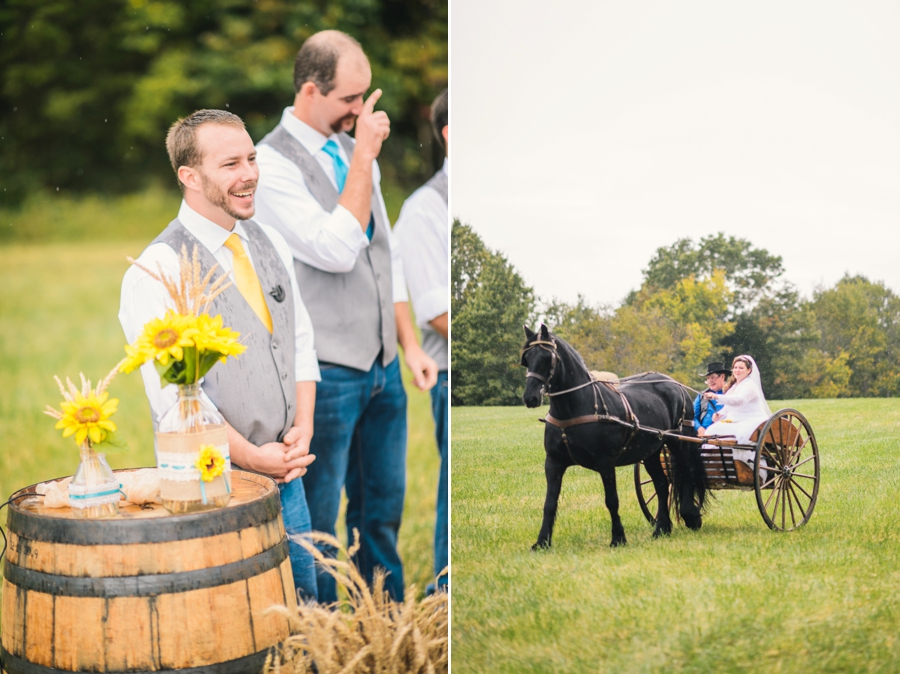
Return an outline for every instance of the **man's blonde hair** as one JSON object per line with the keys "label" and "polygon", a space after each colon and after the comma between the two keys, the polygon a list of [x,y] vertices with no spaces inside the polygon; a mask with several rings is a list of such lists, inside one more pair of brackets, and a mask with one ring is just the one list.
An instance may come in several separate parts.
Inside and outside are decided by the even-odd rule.
{"label": "man's blonde hair", "polygon": [[[166,146],[171,165],[177,176],[178,170],[181,166],[195,167],[201,163],[202,155],[196,140],[196,131],[201,125],[210,123],[238,127],[242,129],[246,128],[241,118],[231,112],[220,110],[202,109],[176,121],[170,128],[166,138]],[[184,184],[178,179],[179,187],[184,191]]]}

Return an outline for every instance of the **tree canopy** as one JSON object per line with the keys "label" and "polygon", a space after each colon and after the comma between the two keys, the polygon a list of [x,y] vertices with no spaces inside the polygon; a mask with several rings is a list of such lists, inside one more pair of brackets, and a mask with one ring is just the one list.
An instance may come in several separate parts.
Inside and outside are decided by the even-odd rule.
{"label": "tree canopy", "polygon": [[524,374],[519,366],[518,350],[523,343],[522,326],[533,319],[534,292],[502,255],[486,248],[480,238],[470,227],[455,220],[452,227],[451,322],[452,345],[451,354],[451,403],[455,405],[511,405],[520,402],[524,387]]}
{"label": "tree canopy", "polygon": [[359,0],[290,2],[286,0],[84,0],[72,3],[66,0],[10,1],[0,6],[0,68],[4,75],[0,92],[0,165],[6,177],[4,200],[13,204],[40,187],[73,191],[128,191],[155,180],[175,185],[164,147],[165,133],[173,121],[200,108],[226,108],[242,117],[255,141],[272,129],[293,99],[292,60],[303,41],[318,30],[335,28],[346,32],[360,41],[372,64],[373,86],[385,90],[378,106],[392,117],[392,135],[383,148],[381,166],[387,182],[411,189],[430,176],[444,153],[432,142],[428,105],[447,83],[447,0]]}
{"label": "tree canopy", "polygon": [[[780,258],[746,240],[717,234],[699,240],[681,239],[667,247],[659,248],[645,270],[643,284],[620,306],[591,306],[582,296],[573,304],[552,300],[543,304],[541,315],[551,329],[574,346],[591,369],[611,370],[623,375],[652,370],[668,374],[691,386],[698,386],[707,362],[731,360],[744,352],[756,358],[766,396],[775,399],[814,397],[894,396],[900,393],[900,298],[882,284],[859,276],[845,276],[833,288],[820,288],[807,300],[781,278],[784,270]],[[494,277],[484,272],[492,258],[511,270],[502,255],[488,251],[470,227],[453,228],[453,378],[463,382],[478,381],[482,389],[500,392],[521,384],[521,380],[500,378],[509,372],[495,366],[499,361],[508,364],[519,356],[520,326],[504,318],[513,298],[535,302],[531,289],[504,281],[492,287]],[[462,386],[455,404],[518,404],[517,396],[470,397]],[[498,301],[479,300],[477,316],[481,331],[471,330],[468,303],[475,294]],[[493,366],[480,368],[476,354],[490,352]],[[456,369],[457,353],[465,356],[467,368],[463,373]],[[457,315],[465,318],[457,332]],[[505,358],[498,350],[503,343]]]}

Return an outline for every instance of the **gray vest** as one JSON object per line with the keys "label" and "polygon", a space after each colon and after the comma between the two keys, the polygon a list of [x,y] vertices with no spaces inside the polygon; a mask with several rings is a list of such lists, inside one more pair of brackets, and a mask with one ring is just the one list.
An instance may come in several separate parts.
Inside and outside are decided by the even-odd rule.
{"label": "gray vest", "polygon": [[[230,286],[211,303],[208,312],[211,316],[221,315],[225,326],[238,331],[247,350],[237,357],[229,357],[225,363],[217,363],[204,378],[203,389],[225,418],[244,438],[257,445],[281,440],[293,424],[296,411],[295,340],[294,304],[289,275],[272,243],[254,221],[243,221],[242,225],[249,236],[251,257],[262,287],[273,324],[273,331],[271,335],[234,284]],[[196,246],[203,275],[217,263],[212,254],[176,218],[152,243],[166,243],[179,254],[184,244],[189,252]],[[284,300],[278,302],[272,292]],[[279,285],[283,292],[276,292]]]}
{"label": "gray vest", "polygon": [[448,174],[441,169],[433,177],[427,181],[423,187],[428,187],[436,191],[444,200],[445,204],[449,204],[448,179]]}
{"label": "gray vest", "polygon": [[[438,333],[428,325],[421,328],[422,336],[422,347],[426,354],[434,359],[440,371],[445,371],[449,370],[448,355],[448,340]],[[440,169],[435,175],[424,184],[422,189],[430,188],[436,191],[443,199],[446,204],[449,200],[448,187],[448,174]]]}
{"label": "gray vest", "polygon": [[[295,269],[302,296],[314,327],[317,356],[320,361],[368,371],[381,351],[383,365],[389,364],[397,356],[397,338],[392,289],[391,255],[387,231],[389,224],[384,219],[373,187],[372,208],[375,223],[373,237],[368,247],[360,253],[353,269],[346,273],[329,273],[295,260]],[[339,194],[315,158],[285,129],[280,125],[259,142],[270,146],[298,166],[309,190],[325,211],[332,212],[338,204]],[[339,139],[349,157],[353,155],[353,144],[348,135],[341,133]]]}

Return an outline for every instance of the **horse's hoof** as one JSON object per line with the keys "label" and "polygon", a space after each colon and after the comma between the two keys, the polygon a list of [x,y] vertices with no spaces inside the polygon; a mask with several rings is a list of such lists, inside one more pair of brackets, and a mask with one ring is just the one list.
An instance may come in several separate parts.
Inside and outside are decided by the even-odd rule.
{"label": "horse's hoof", "polygon": [[694,516],[683,515],[683,519],[687,527],[692,530],[696,531],[701,529],[702,525],[702,516],[698,515]]}
{"label": "horse's hoof", "polygon": [[614,538],[610,544],[610,547],[615,547],[626,546],[627,542],[624,536],[620,538]]}
{"label": "horse's hoof", "polygon": [[669,536],[671,533],[671,527],[667,528],[656,528],[651,536],[655,539],[664,536]]}
{"label": "horse's hoof", "polygon": [[531,549],[532,552],[538,552],[536,551],[546,550],[550,548],[550,541],[541,542],[539,541],[532,546]]}

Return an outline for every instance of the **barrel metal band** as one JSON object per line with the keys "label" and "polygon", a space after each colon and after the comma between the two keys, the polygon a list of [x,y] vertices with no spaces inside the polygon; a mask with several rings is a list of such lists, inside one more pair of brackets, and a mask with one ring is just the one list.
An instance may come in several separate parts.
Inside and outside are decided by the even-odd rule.
{"label": "barrel metal band", "polygon": [[219,510],[212,518],[209,512],[164,517],[103,520],[90,520],[68,519],[30,513],[18,507],[10,506],[7,528],[21,537],[36,541],[82,545],[117,545],[143,543],[161,543],[201,538],[240,531],[266,523],[277,518],[281,511],[279,491],[273,491],[264,498]]}
{"label": "barrel metal band", "polygon": [[[140,672],[136,670],[130,670],[118,672],[107,672],[107,674],[243,674],[262,671],[270,648],[253,654],[229,661],[188,668],[159,670]],[[0,662],[7,674],[71,674],[71,670],[63,670],[36,664],[20,658],[10,653],[0,645]]]}
{"label": "barrel metal band", "polygon": [[56,596],[113,598],[122,597],[150,597],[216,587],[253,578],[278,567],[288,556],[288,540],[286,536],[280,543],[265,551],[243,560],[219,566],[185,572],[136,576],[110,577],[75,577],[44,573],[24,568],[11,563],[7,558],[4,564],[4,575],[7,581],[18,588]]}

